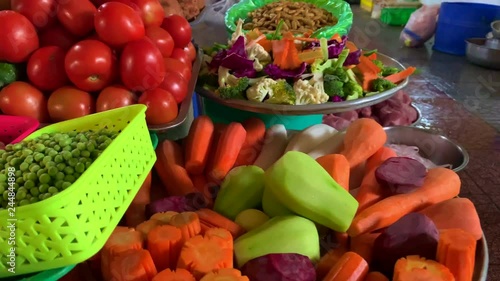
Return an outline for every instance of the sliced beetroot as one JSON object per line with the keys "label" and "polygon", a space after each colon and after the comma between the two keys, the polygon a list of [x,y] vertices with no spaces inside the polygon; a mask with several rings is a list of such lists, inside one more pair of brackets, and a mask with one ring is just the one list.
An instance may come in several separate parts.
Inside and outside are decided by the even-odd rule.
{"label": "sliced beetroot", "polygon": [[323,123],[332,127],[339,131],[343,131],[344,130],[349,126],[351,122],[345,119],[339,117],[333,114],[327,114],[329,115],[324,115],[323,119]]}
{"label": "sliced beetroot", "polygon": [[374,243],[373,254],[373,267],[377,270],[381,271],[389,276],[392,275],[395,263],[400,258],[412,255],[417,255],[429,259],[435,259],[436,255],[437,247],[439,236],[439,232],[433,221],[428,217],[420,213],[409,213],[384,230],[381,235],[377,237]]}
{"label": "sliced beetroot", "polygon": [[372,107],[365,107],[358,110],[359,119],[360,118],[364,118],[371,117],[372,115]]}
{"label": "sliced beetroot", "polygon": [[241,270],[243,275],[245,275],[252,281],[270,281],[274,280],[279,281],[316,281],[316,273],[314,265],[307,256],[296,254],[269,254],[251,260],[244,264]]}
{"label": "sliced beetroot", "polygon": [[378,183],[387,190],[390,195],[413,192],[412,191],[423,185],[427,173],[427,169],[423,164],[416,160],[408,157],[392,157],[383,162],[375,171],[375,176]]}
{"label": "sliced beetroot", "polygon": [[350,111],[342,112],[335,115],[346,120],[350,122],[352,122],[358,119],[358,112],[354,110]]}
{"label": "sliced beetroot", "polygon": [[180,212],[195,211],[202,208],[205,208],[209,205],[202,193],[191,193],[184,196],[171,196],[167,197],[154,201],[150,203],[146,206],[146,213],[148,218],[155,214],[169,211]]}

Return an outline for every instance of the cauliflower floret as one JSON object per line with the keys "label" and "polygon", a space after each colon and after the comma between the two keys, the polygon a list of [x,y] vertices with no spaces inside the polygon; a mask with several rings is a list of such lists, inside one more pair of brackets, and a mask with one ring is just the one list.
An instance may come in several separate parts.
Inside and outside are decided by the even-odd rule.
{"label": "cauliflower floret", "polygon": [[265,100],[264,99],[268,98],[273,95],[271,87],[277,83],[276,81],[270,78],[264,78],[259,81],[246,90],[246,95],[248,99],[249,100],[258,102],[262,102]]}
{"label": "cauliflower floret", "polygon": [[246,43],[246,37],[243,31],[243,26],[244,20],[240,19],[237,22],[236,30],[235,31],[232,35],[231,38],[228,43],[229,46],[232,46],[240,36],[243,36],[245,39],[245,45]]}
{"label": "cauliflower floret", "polygon": [[256,71],[260,71],[263,69],[264,65],[270,62],[271,61],[271,57],[270,55],[261,45],[254,42],[252,42],[247,45],[246,50],[248,58],[249,59],[254,61],[254,65],[253,65]]}
{"label": "cauliflower floret", "polygon": [[239,80],[240,79],[231,74],[229,69],[221,66],[218,70],[218,81],[219,87],[226,87],[235,86],[238,84]]}
{"label": "cauliflower floret", "polygon": [[327,102],[329,98],[329,96],[318,88],[313,86],[309,81],[300,79],[295,82],[293,87],[296,95],[296,105],[319,104]]}

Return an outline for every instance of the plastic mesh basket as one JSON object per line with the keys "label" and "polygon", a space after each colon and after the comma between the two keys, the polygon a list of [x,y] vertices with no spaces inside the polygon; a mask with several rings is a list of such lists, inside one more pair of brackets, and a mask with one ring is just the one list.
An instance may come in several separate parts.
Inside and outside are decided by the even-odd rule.
{"label": "plastic mesh basket", "polygon": [[38,128],[39,123],[36,119],[25,117],[5,115],[0,115],[0,141],[6,145],[10,143],[16,143],[22,140]]}
{"label": "plastic mesh basket", "polygon": [[[153,166],[156,158],[145,118],[146,105],[133,105],[51,125],[43,128],[30,135],[27,139],[35,138],[44,133],[107,129],[120,132],[113,141],[73,185],[55,196],[33,204],[15,208],[15,239],[16,243],[15,274],[24,274],[62,267],[79,263],[91,257],[101,249],[120,220]],[[12,275],[7,264],[11,246],[8,241],[11,231],[3,225],[11,218],[9,211],[4,209],[0,213],[2,224],[0,231],[0,278]]]}

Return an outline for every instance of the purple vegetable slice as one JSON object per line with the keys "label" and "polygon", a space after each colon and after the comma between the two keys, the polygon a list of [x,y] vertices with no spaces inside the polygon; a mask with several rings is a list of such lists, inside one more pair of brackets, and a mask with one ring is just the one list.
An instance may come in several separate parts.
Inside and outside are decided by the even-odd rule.
{"label": "purple vegetable slice", "polygon": [[307,63],[302,63],[300,67],[296,69],[292,70],[283,70],[279,68],[279,66],[272,64],[267,65],[264,69],[264,72],[271,78],[276,80],[279,79],[290,79],[288,78],[294,79],[299,78],[306,70]]}
{"label": "purple vegetable slice", "polygon": [[392,195],[397,194],[408,193],[423,185],[427,172],[426,167],[418,161],[409,157],[392,157],[383,162],[375,171],[375,176],[379,184],[383,187],[388,189]]}
{"label": "purple vegetable slice", "polygon": [[202,193],[191,193],[184,196],[171,196],[167,197],[154,201],[150,203],[146,206],[146,214],[148,218],[157,213],[161,213],[169,211],[179,212],[195,211],[207,207],[208,203]]}
{"label": "purple vegetable slice", "polygon": [[241,270],[242,274],[248,276],[251,281],[270,281],[274,280],[279,281],[316,281],[316,272],[314,266],[308,257],[303,255],[297,254],[289,253],[287,254],[270,254],[253,259],[244,264]]}

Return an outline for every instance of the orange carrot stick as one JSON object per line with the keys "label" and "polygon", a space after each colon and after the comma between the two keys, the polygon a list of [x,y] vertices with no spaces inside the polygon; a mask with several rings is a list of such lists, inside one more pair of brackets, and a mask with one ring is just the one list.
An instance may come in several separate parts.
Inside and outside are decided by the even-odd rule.
{"label": "orange carrot stick", "polygon": [[368,59],[372,60],[372,61],[377,59],[377,53],[373,53],[367,56]]}
{"label": "orange carrot stick", "polygon": [[323,280],[324,281],[363,281],[365,277],[368,272],[368,264],[362,257],[357,254],[353,252],[346,252],[340,259],[331,269]]}
{"label": "orange carrot stick", "polygon": [[376,271],[373,271],[368,273],[364,281],[390,281],[386,276],[381,273]]}
{"label": "orange carrot stick", "polygon": [[246,131],[240,123],[232,122],[225,129],[222,133],[221,137],[217,144],[216,150],[213,161],[213,166],[207,171],[209,177],[217,182],[222,181],[227,174],[233,167],[240,151],[246,138]]}
{"label": "orange carrot stick", "polygon": [[246,138],[242,147],[235,162],[234,166],[251,165],[253,164],[260,153],[262,149],[263,144],[263,140],[266,132],[266,128],[265,124],[261,119],[255,118],[250,118],[245,121],[242,124],[246,132]]}
{"label": "orange carrot stick", "polygon": [[215,196],[213,189],[216,185],[214,184],[209,184],[209,183],[205,174],[200,174],[202,175],[192,175],[191,178],[194,185],[195,189],[203,195],[208,205],[207,207],[212,207]]}
{"label": "orange carrot stick", "polygon": [[153,281],[196,281],[196,280],[192,274],[188,271],[184,269],[177,269],[173,271],[169,269],[165,269],[157,274],[152,280]]}
{"label": "orange carrot stick", "polygon": [[183,243],[184,242],[195,236],[199,234],[201,230],[200,221],[197,213],[193,212],[184,212],[173,216],[170,221],[170,224],[180,229]]}
{"label": "orange carrot stick", "polygon": [[406,69],[394,74],[385,77],[385,79],[391,82],[396,84],[401,82],[405,79],[412,75],[416,70],[416,68],[414,67],[408,67]]}
{"label": "orange carrot stick", "polygon": [[166,211],[168,212],[156,213],[150,217],[150,220],[155,220],[161,222],[161,224],[170,224],[171,218],[180,213],[173,211]]}
{"label": "orange carrot stick", "polygon": [[111,268],[111,281],[148,281],[154,278],[157,273],[154,263],[148,250],[140,249],[134,249],[132,250],[128,250],[119,254],[110,264]]}
{"label": "orange carrot stick", "polygon": [[408,213],[418,211],[429,206],[458,196],[461,184],[459,176],[452,170],[446,168],[438,167],[429,170],[425,180],[423,186],[411,193],[392,196],[386,198],[365,209],[357,215],[355,217],[347,233],[352,237],[356,236],[360,234],[374,231],[388,226],[392,224]]}
{"label": "orange carrot stick", "polygon": [[394,267],[393,281],[418,281],[422,280],[429,281],[456,281],[453,275],[447,267],[435,261],[431,260],[427,260],[418,256],[412,255],[414,256],[407,256],[406,258],[402,258],[397,261]]}
{"label": "orange carrot stick", "polygon": [[225,247],[229,249],[233,250],[233,238],[231,234],[228,230],[221,228],[210,228],[205,232],[204,236],[209,238],[212,239],[221,239],[223,242]]}
{"label": "orange carrot stick", "polygon": [[147,247],[151,254],[153,260],[156,267],[159,271],[169,268],[175,268],[182,245],[182,235],[180,229],[170,225],[162,225],[156,227],[149,232],[147,239]]}
{"label": "orange carrot stick", "polygon": [[222,228],[228,230],[232,235],[234,240],[245,232],[244,228],[243,228],[234,222],[227,218],[212,210],[204,208],[196,211],[200,220],[205,226]]}
{"label": "orange carrot stick", "polygon": [[204,237],[198,234],[197,236],[193,237],[186,242],[182,248],[177,265],[178,268],[183,268],[193,273],[194,277],[198,279],[202,278],[206,274],[218,269],[227,268],[233,268],[233,252],[224,246],[224,242],[220,239]]}
{"label": "orange carrot stick", "polygon": [[112,276],[111,275],[111,264],[116,257],[121,253],[130,250],[138,250],[143,248],[143,237],[141,233],[131,228],[126,228],[120,227],[114,230],[103,247],[101,251],[101,269],[104,280],[110,280]]}
{"label": "orange carrot stick", "polygon": [[156,152],[158,161],[159,161],[165,164],[173,164],[181,166],[185,165],[184,157],[182,148],[177,142],[169,140],[165,140],[157,146]]}
{"label": "orange carrot stick", "polygon": [[454,276],[456,281],[468,281],[472,280],[474,271],[476,248],[476,239],[472,234],[461,229],[449,229],[440,232],[440,237],[438,242],[437,255],[437,261],[439,262],[448,268]]}
{"label": "orange carrot stick", "polygon": [[193,121],[186,139],[185,150],[185,167],[188,173],[192,175],[198,175],[203,173],[208,158],[210,146],[212,142],[214,130],[214,125],[210,117],[203,115],[198,117]]}
{"label": "orange carrot stick", "polygon": [[207,274],[202,278],[201,277],[200,281],[250,281],[248,277],[246,276],[242,276],[242,274],[238,269],[232,268],[223,268]]}
{"label": "orange carrot stick", "polygon": [[375,240],[381,233],[379,232],[375,232],[373,233],[367,233],[359,235],[355,237],[351,237],[350,242],[350,249],[351,251],[356,253],[362,257],[369,263],[371,262],[373,253],[373,248]]}
{"label": "orange carrot stick", "polygon": [[[347,41],[346,43],[346,47],[349,51],[350,52],[354,52],[358,50],[358,47],[351,41]],[[339,39],[335,39],[340,42],[341,40],[341,38],[337,38]]]}
{"label": "orange carrot stick", "polygon": [[338,154],[328,154],[330,155],[325,155],[318,158],[316,160],[331,176],[338,184],[348,191],[349,191],[350,164],[344,155]]}
{"label": "orange carrot stick", "polygon": [[140,224],[136,227],[136,230],[140,232],[143,236],[145,238],[147,238],[148,235],[151,230],[158,226],[165,224],[162,221],[150,219]]}
{"label": "orange carrot stick", "polygon": [[339,262],[342,256],[347,252],[346,248],[341,247],[337,247],[328,251],[326,254],[321,257],[316,267],[316,276],[317,280],[322,280],[329,272],[337,262]]}
{"label": "orange carrot stick", "polygon": [[150,203],[151,185],[152,177],[152,173],[150,172],[130,205],[125,214],[125,219],[128,226],[134,227],[143,222],[147,219],[146,216],[146,205]]}

